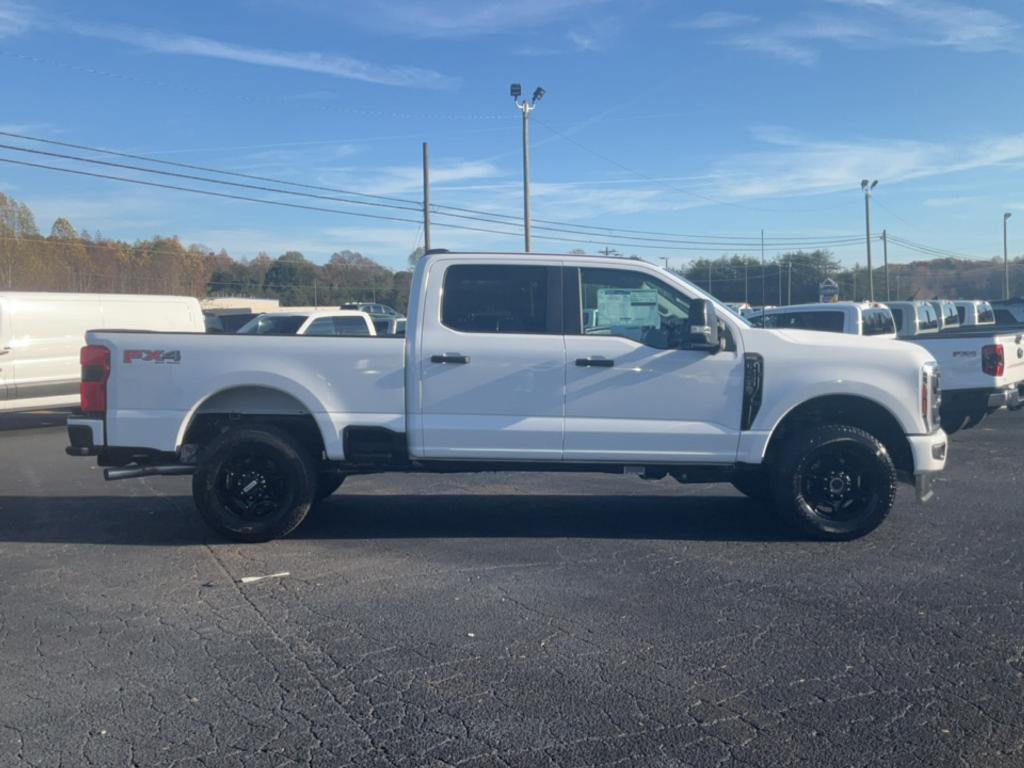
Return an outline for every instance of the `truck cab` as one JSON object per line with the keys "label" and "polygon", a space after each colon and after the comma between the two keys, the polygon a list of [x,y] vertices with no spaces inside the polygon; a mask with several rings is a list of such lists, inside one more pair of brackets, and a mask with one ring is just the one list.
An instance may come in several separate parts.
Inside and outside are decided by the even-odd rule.
{"label": "truck cab", "polygon": [[893,316],[898,338],[911,338],[938,333],[941,329],[941,322],[934,306],[928,301],[916,300],[912,301],[891,301],[886,303]]}
{"label": "truck cab", "polygon": [[978,300],[959,300],[954,303],[962,327],[985,326],[993,326],[996,322],[995,313],[992,306],[988,301]]}

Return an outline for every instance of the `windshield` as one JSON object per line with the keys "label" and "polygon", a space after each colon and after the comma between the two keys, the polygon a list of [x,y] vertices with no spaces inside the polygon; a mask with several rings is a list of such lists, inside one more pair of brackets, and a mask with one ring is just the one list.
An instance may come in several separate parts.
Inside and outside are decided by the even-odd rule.
{"label": "windshield", "polygon": [[247,335],[295,335],[306,319],[306,315],[263,315],[253,319],[240,328],[236,333]]}

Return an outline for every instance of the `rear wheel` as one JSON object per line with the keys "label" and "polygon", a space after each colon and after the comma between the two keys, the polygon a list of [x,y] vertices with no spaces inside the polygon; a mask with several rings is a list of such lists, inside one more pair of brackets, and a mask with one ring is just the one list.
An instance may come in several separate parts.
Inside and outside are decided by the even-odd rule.
{"label": "rear wheel", "polygon": [[849,540],[865,535],[879,526],[892,509],[896,491],[896,470],[885,446],[876,438],[863,430],[846,425],[826,425],[792,436],[780,450],[772,480],[772,490],[778,512],[785,520],[805,534],[822,540]]}
{"label": "rear wheel", "polygon": [[315,499],[317,484],[314,466],[303,446],[287,432],[269,426],[242,428],[225,432],[216,437],[204,450],[193,478],[193,497],[203,519],[213,528],[224,535],[241,542],[261,542],[285,536],[301,523]]}

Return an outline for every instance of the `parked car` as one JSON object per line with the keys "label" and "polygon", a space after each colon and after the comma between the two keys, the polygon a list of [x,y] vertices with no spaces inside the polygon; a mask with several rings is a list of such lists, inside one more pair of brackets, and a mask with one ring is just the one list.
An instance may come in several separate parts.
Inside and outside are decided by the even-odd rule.
{"label": "parked car", "polygon": [[151,331],[204,332],[204,322],[198,301],[192,297],[112,294],[37,293],[31,292],[0,292],[0,412],[55,408],[70,408],[78,405],[80,375],[79,352],[85,341],[86,331],[92,329],[127,329]]}
{"label": "parked car", "polygon": [[946,330],[958,328],[962,325],[956,302],[949,300],[935,300],[929,301],[935,311],[939,321],[940,332]]}
{"label": "parked car", "polygon": [[378,336],[404,336],[406,325],[406,318],[402,317],[398,318],[371,318]]}
{"label": "parked car", "polygon": [[242,309],[240,310],[203,310],[206,333],[233,334],[255,317],[257,317],[256,313]]}
{"label": "parked car", "polygon": [[[670,475],[681,482],[725,482],[766,503],[805,534],[835,541],[861,536],[878,526],[893,507],[897,478],[913,479],[919,499],[927,500],[933,475],[945,466],[947,439],[939,425],[939,377],[933,357],[922,348],[888,339],[754,328],[691,283],[639,260],[595,256],[427,253],[414,269],[408,338],[315,339],[90,333],[83,360],[82,415],[68,420],[69,454],[95,457],[110,479],[167,474],[193,474],[193,497],[204,519],[218,532],[242,541],[261,541],[287,534],[349,475],[379,472],[568,471],[636,473],[652,480]],[[179,363],[159,366],[131,355],[133,350],[173,350]]]}
{"label": "parked car", "polygon": [[243,335],[280,336],[302,335],[319,336],[375,336],[377,333],[373,322],[367,313],[353,310],[327,310],[325,311],[297,312],[284,311],[259,315],[240,328],[237,333]]}
{"label": "parked car", "polygon": [[995,314],[992,306],[988,301],[976,300],[959,300],[954,302],[960,321],[960,326],[991,326],[996,324]]}
{"label": "parked car", "polygon": [[402,314],[390,306],[378,303],[363,303],[354,302],[341,305],[340,309],[346,309],[364,312],[373,316],[402,317]]}
{"label": "parked car", "polygon": [[750,315],[748,319],[752,325],[766,328],[811,330],[869,336],[878,336],[896,339],[896,331],[892,313],[885,305],[866,302],[845,302],[815,303],[773,308]]}
{"label": "parked car", "polygon": [[939,333],[941,326],[939,317],[934,306],[926,301],[914,300],[916,301],[890,301],[885,304],[890,310],[893,316],[897,332],[898,338],[912,338],[924,335]]}

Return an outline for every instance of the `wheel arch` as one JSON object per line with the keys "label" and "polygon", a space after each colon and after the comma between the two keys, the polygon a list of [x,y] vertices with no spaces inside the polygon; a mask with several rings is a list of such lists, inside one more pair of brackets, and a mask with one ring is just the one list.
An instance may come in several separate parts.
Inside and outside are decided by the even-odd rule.
{"label": "wheel arch", "polygon": [[887,449],[898,471],[913,473],[913,454],[905,432],[896,416],[885,406],[870,398],[859,395],[843,394],[813,397],[793,407],[777,422],[770,435],[765,452],[765,458],[768,462],[787,436],[804,425],[845,424],[862,429],[877,438]]}
{"label": "wheel arch", "polygon": [[196,404],[182,422],[177,437],[177,445],[205,445],[216,435],[233,425],[271,424],[296,436],[317,457],[328,448],[333,429],[325,414],[317,414],[297,395],[276,387],[261,384],[226,386],[214,392]]}

